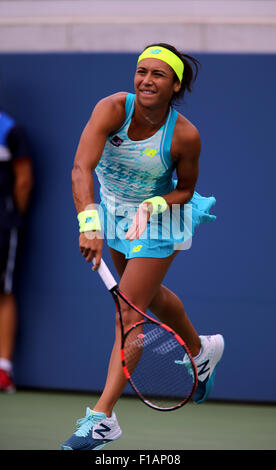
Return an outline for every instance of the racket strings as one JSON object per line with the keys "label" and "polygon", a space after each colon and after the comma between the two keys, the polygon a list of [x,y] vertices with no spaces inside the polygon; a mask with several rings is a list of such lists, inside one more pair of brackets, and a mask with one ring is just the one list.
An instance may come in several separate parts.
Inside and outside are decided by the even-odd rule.
{"label": "racket strings", "polygon": [[169,408],[189,399],[193,390],[195,381],[195,376],[193,366],[189,356],[182,345],[178,342],[174,335],[159,325],[149,321],[145,321],[131,329],[126,336],[124,346],[124,356],[126,368],[131,377],[130,381],[140,397],[149,402],[154,406],[163,409]]}

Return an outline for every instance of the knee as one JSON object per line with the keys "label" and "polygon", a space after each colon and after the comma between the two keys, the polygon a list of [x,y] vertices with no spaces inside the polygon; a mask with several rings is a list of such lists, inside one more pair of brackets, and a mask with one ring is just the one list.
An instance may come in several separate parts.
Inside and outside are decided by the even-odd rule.
{"label": "knee", "polygon": [[150,305],[149,306],[150,311],[154,313],[155,311],[159,311],[160,307],[160,305],[164,305],[164,304],[166,300],[166,293],[164,288],[163,288],[162,284],[151,301]]}
{"label": "knee", "polygon": [[[130,307],[126,305],[121,307],[121,310],[122,320],[125,333],[133,324],[142,320],[143,320],[142,316]],[[119,313],[117,311],[116,316],[116,331],[119,331],[121,328]]]}

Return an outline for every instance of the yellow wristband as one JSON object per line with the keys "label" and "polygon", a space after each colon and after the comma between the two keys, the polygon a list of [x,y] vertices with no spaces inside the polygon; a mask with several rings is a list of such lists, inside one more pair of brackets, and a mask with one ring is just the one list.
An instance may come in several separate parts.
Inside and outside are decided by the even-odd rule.
{"label": "yellow wristband", "polygon": [[164,212],[167,208],[168,206],[166,201],[163,197],[159,196],[155,196],[155,197],[150,198],[142,202],[142,204],[148,202],[152,204],[152,210],[151,214],[158,214]]}
{"label": "yellow wristband", "polygon": [[91,210],[85,210],[79,213],[77,217],[79,222],[79,230],[82,234],[82,232],[93,231],[99,231],[101,230],[101,226],[98,211],[95,209]]}

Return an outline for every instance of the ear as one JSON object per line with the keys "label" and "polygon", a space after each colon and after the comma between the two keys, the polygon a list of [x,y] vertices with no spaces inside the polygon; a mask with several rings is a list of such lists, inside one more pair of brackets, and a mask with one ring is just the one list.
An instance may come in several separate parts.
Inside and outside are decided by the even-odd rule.
{"label": "ear", "polygon": [[174,83],[174,85],[173,89],[174,93],[176,93],[180,91],[181,85],[180,81],[178,81]]}

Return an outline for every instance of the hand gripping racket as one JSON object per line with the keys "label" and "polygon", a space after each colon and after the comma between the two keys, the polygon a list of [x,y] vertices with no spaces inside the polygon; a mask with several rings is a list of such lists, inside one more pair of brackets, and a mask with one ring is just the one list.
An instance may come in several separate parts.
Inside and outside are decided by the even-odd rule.
{"label": "hand gripping racket", "polygon": [[[180,408],[190,400],[197,387],[197,370],[189,350],[182,338],[178,335],[168,326],[152,318],[133,304],[119,288],[105,262],[102,258],[98,272],[105,285],[112,295],[119,315],[121,330],[121,360],[124,373],[128,381],[141,400],[151,408],[162,411],[170,411]],[[142,316],[141,321],[134,323],[125,333],[119,298]]]}

